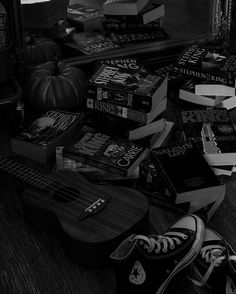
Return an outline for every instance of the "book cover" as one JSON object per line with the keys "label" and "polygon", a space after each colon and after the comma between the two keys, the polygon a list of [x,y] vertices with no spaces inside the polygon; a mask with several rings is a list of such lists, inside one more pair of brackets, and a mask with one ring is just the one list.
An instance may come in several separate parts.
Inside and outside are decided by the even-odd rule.
{"label": "book cover", "polygon": [[131,141],[135,141],[157,133],[161,133],[166,126],[166,119],[161,115],[156,117],[150,124],[145,124],[134,121],[120,117],[116,117],[110,114],[99,112],[91,111],[86,120],[86,124],[93,127],[99,128],[101,130],[105,130],[109,132],[128,139]]}
{"label": "book cover", "polygon": [[165,11],[164,4],[154,4],[149,1],[137,15],[127,15],[121,14],[123,15],[105,15],[105,17],[104,21],[110,21],[110,19],[117,21],[124,24],[132,24],[130,23],[137,24],[141,24],[145,25],[159,19],[165,15]]}
{"label": "book cover", "polygon": [[111,15],[137,15],[148,2],[150,0],[106,0],[103,4],[103,12],[106,16],[106,14]]}
{"label": "book cover", "polygon": [[182,135],[182,139],[186,140],[190,139],[194,141],[198,146],[211,166],[216,165],[236,165],[236,133],[233,122],[227,109],[223,108],[204,108],[200,107],[197,109],[184,109],[179,111],[178,120],[178,126],[180,131]]}
{"label": "book cover", "polygon": [[69,39],[67,41],[66,40],[64,45],[81,52],[85,54],[86,55],[90,55],[107,51],[115,49],[120,48],[120,46],[112,41],[111,39],[99,33],[95,32],[79,32],[77,33],[71,34]]}
{"label": "book cover", "polygon": [[164,29],[165,28],[159,28],[161,29],[145,32],[147,31],[141,32],[112,32],[109,34],[109,38],[113,41],[118,44],[135,43],[143,42],[158,41],[162,41],[168,39],[169,37],[167,33]]}
{"label": "book cover", "polygon": [[188,76],[202,79],[208,81],[212,84],[221,84],[234,87],[235,85],[235,75],[236,59],[236,55],[222,51],[218,50],[218,51],[213,48],[196,44],[194,44],[187,47],[180,55],[177,61],[175,66],[177,72]]}
{"label": "book cover", "polygon": [[67,8],[67,15],[66,17],[69,22],[73,25],[75,25],[78,31],[91,31],[96,29],[103,28],[103,19],[104,15],[102,11],[103,10],[96,9],[92,7],[81,5],[83,4],[76,3],[75,4],[69,5]]}
{"label": "book cover", "polygon": [[134,109],[135,110],[147,112],[151,111],[153,107],[166,97],[167,93],[167,79],[144,71],[136,71],[108,65],[103,63],[101,66],[88,81],[87,90],[87,97],[95,100],[107,102]]}
{"label": "book cover", "polygon": [[224,198],[225,188],[220,182],[210,167],[196,144],[192,141],[187,141],[152,149],[150,155],[150,159],[156,170],[156,176],[151,180],[160,184],[156,188],[161,187],[162,194],[172,201],[173,201],[177,204],[189,203],[189,207],[188,212],[191,213],[209,205],[211,203],[211,209],[207,213],[207,219],[209,219],[218,207]]}
{"label": "book cover", "polygon": [[63,152],[63,156],[69,158],[80,161],[80,162],[106,170],[115,173],[125,176],[131,176],[135,173],[137,168],[142,160],[147,156],[148,151],[146,147],[140,144],[137,144],[128,140],[114,135],[109,133],[97,131],[94,129],[85,125],[81,130],[75,140],[64,147]]}
{"label": "book cover", "polygon": [[59,110],[49,110],[40,117],[36,119],[27,127],[13,137],[11,139],[11,147],[13,152],[17,154],[36,161],[46,164],[55,154],[55,149],[57,145],[62,145],[66,143],[69,139],[75,135],[82,125],[84,120],[84,113],[76,113]]}
{"label": "book cover", "polygon": [[162,101],[155,106],[150,112],[144,112],[121,106],[116,104],[98,100],[90,98],[87,98],[87,108],[90,109],[101,112],[110,114],[117,117],[121,117],[127,119],[145,124],[148,124],[153,121],[156,116],[162,114],[165,110],[166,112],[167,102],[167,98],[165,97]]}
{"label": "book cover", "polygon": [[186,81],[181,87],[179,91],[179,98],[185,101],[204,106],[213,106],[213,107],[220,104],[225,98],[225,96],[217,95],[200,95],[196,94],[195,87],[201,83],[203,83],[203,81],[195,79],[187,79]]}

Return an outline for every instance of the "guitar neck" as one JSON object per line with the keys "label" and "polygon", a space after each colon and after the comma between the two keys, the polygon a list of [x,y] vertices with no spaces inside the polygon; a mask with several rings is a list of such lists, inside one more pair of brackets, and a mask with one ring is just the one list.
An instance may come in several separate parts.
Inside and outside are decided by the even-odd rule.
{"label": "guitar neck", "polygon": [[20,163],[17,162],[8,158],[0,158],[0,170],[2,170],[8,174],[13,175],[13,176],[34,187],[45,192],[49,192],[51,187],[55,185],[56,181],[51,177],[42,173],[42,172],[26,167]]}

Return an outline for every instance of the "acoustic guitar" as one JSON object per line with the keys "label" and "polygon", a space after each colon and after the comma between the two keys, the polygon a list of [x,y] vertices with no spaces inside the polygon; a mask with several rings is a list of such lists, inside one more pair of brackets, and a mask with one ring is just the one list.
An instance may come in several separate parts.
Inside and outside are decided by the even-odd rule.
{"label": "acoustic guitar", "polygon": [[100,185],[96,185],[86,180],[82,175],[71,172],[54,172],[49,174],[45,174],[40,171],[30,168],[10,158],[6,158],[0,157],[0,169],[9,174],[14,176],[27,184],[23,192],[24,216],[33,226],[45,231],[57,234],[61,239],[62,245],[65,251],[73,261],[86,266],[101,266],[109,264],[109,255],[130,233],[142,233],[144,234],[148,232],[148,202],[145,196],[136,190],[125,187],[121,187]]}

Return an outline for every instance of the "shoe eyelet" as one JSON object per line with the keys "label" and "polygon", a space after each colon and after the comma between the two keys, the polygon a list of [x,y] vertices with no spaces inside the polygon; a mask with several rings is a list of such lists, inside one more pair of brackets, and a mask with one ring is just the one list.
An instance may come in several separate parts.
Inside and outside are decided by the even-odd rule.
{"label": "shoe eyelet", "polygon": [[188,239],[188,237],[189,236],[185,235],[183,237],[184,240]]}
{"label": "shoe eyelet", "polygon": [[167,251],[168,250],[162,249],[162,252],[166,253]]}
{"label": "shoe eyelet", "polygon": [[170,246],[170,249],[175,249],[175,246]]}

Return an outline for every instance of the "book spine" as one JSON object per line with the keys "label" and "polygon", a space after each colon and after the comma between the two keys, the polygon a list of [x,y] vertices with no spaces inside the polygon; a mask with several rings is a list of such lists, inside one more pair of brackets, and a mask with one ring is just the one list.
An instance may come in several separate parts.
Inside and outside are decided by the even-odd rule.
{"label": "book spine", "polygon": [[134,110],[146,112],[150,112],[152,108],[152,97],[150,96],[138,95],[133,93],[111,88],[97,86],[95,85],[89,84],[87,88],[87,96],[92,99],[99,101],[102,101],[115,104],[121,106],[129,108]]}
{"label": "book spine", "polygon": [[65,157],[82,163],[91,166],[113,173],[118,174],[122,176],[127,176],[127,172],[124,170],[114,166],[103,164],[105,163],[100,162],[84,156],[78,155],[73,154],[69,152],[63,150],[63,157]]}
{"label": "book spine", "polygon": [[97,100],[89,98],[87,98],[87,108],[110,114],[127,119],[135,121],[146,124],[148,122],[147,113],[139,111],[138,111],[125,107],[111,103]]}
{"label": "book spine", "polygon": [[235,85],[235,79],[231,79],[229,76],[217,74],[213,74],[208,72],[204,72],[199,70],[187,67],[177,65],[175,68],[175,72],[179,74],[186,75],[184,76],[192,77],[208,81],[214,84],[214,83],[218,83],[234,87]]}

